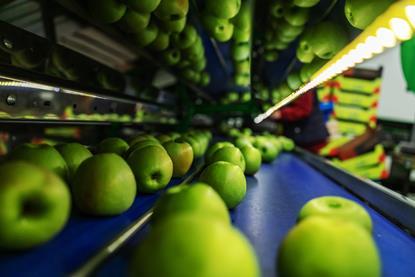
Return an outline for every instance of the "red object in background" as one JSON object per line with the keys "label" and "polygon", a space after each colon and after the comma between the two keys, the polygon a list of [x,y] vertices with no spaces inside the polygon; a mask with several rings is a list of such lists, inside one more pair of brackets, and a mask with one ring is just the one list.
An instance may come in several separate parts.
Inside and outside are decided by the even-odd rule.
{"label": "red object in background", "polygon": [[288,106],[281,108],[280,112],[281,116],[280,120],[289,122],[292,121],[297,121],[303,119],[307,117],[311,114],[313,107],[313,97],[314,97],[312,93],[305,93],[294,101]]}

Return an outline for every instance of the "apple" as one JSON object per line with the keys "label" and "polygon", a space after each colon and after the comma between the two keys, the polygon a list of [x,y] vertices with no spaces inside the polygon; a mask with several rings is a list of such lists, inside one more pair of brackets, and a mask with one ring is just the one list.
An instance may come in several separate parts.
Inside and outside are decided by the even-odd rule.
{"label": "apple", "polygon": [[236,16],[238,13],[241,7],[241,0],[207,0],[209,1],[205,1],[205,9],[204,11],[206,14],[210,14],[219,18],[224,19],[230,19]]}
{"label": "apple", "polygon": [[252,145],[256,148],[261,152],[262,159],[265,163],[269,163],[273,161],[279,155],[278,150],[269,139],[262,137],[257,137]]}
{"label": "apple", "polygon": [[189,81],[194,83],[198,83],[200,80],[200,76],[199,72],[196,71],[190,68],[186,68],[188,69],[183,70],[181,74],[183,78]]}
{"label": "apple", "polygon": [[166,142],[174,140],[172,136],[168,134],[161,134],[156,137],[158,141],[162,144]]}
{"label": "apple", "polygon": [[156,9],[159,5],[161,1],[162,0],[123,0],[129,8],[130,8],[140,13],[150,14],[151,13],[156,10]]}
{"label": "apple", "polygon": [[201,86],[205,86],[209,85],[210,81],[210,76],[207,72],[203,72],[201,73],[200,84]]}
{"label": "apple", "polygon": [[279,20],[278,23],[278,32],[279,32],[283,35],[289,37],[298,37],[303,31],[305,26],[303,25],[298,26],[294,26],[288,23],[287,21],[283,20]]}
{"label": "apple", "polygon": [[283,149],[286,151],[290,151],[294,150],[295,146],[295,145],[294,141],[286,137],[280,137],[279,140],[281,141]]}
{"label": "apple", "polygon": [[240,148],[238,148],[234,146],[226,146],[221,148],[214,152],[209,161],[209,163],[213,163],[219,161],[224,161],[229,162],[238,166],[244,171],[246,166],[245,160],[243,155],[239,149]]}
{"label": "apple", "polygon": [[307,63],[312,62],[314,55],[322,59],[330,59],[342,49],[348,42],[348,35],[343,27],[330,21],[323,21],[312,27],[305,33],[300,42],[299,46],[297,50],[297,56],[302,62]]}
{"label": "apple", "polygon": [[291,6],[285,9],[284,10],[284,15],[283,13],[284,18],[290,25],[295,26],[302,26],[308,21],[309,17],[309,9],[295,6]]}
{"label": "apple", "polygon": [[164,188],[168,184],[172,177],[173,171],[173,162],[164,148],[156,145],[150,145],[136,150],[131,153],[127,159],[127,161],[133,172],[137,183],[138,191],[145,193],[151,193]]}
{"label": "apple", "polygon": [[351,25],[359,29],[363,30],[369,25],[381,14],[393,3],[396,2],[393,0],[346,0],[345,3],[345,9],[344,7],[346,17]]}
{"label": "apple", "polygon": [[308,8],[312,7],[316,5],[321,1],[319,0],[294,0],[293,3],[295,5],[299,7]]}
{"label": "apple", "polygon": [[302,221],[292,229],[284,239],[280,247],[278,255],[278,276],[296,276],[300,277],[305,276],[355,276],[376,277],[381,276],[381,263],[375,243],[367,230],[358,225],[347,220],[343,220],[314,216],[306,219]]}
{"label": "apple", "polygon": [[251,31],[249,30],[244,30],[234,27],[234,29],[232,39],[237,43],[249,43],[250,41],[251,35]]}
{"label": "apple", "polygon": [[88,0],[87,5],[91,15],[98,20],[104,23],[113,23],[121,19],[127,10],[127,6],[119,0]]}
{"label": "apple", "polygon": [[27,69],[32,69],[36,68],[40,66],[45,62],[47,54],[44,49],[40,48],[42,47],[36,46],[38,47],[32,47],[19,51],[10,54],[13,64],[16,63],[17,66]]}
{"label": "apple", "polygon": [[100,86],[101,87],[109,90],[118,91],[124,91],[125,87],[125,80],[123,75],[118,73],[119,72],[115,73],[105,68],[101,69],[99,69],[96,73],[96,78],[97,82]]}
{"label": "apple", "polygon": [[281,94],[282,97],[284,98],[291,94],[293,91],[291,90],[286,82],[285,82],[279,86],[278,89]]}
{"label": "apple", "polygon": [[250,75],[244,74],[236,74],[234,78],[234,81],[237,86],[246,87],[250,85]]}
{"label": "apple", "polygon": [[181,54],[179,50],[174,48],[170,48],[172,49],[168,49],[162,52],[162,55],[163,59],[167,65],[171,66],[175,65],[179,62],[181,58]]}
{"label": "apple", "polygon": [[173,163],[173,177],[183,177],[189,170],[193,162],[194,157],[193,150],[190,144],[184,141],[178,139],[174,141],[169,141],[163,144],[163,146],[169,155]]}
{"label": "apple", "polygon": [[238,29],[242,31],[247,31],[245,32],[250,33],[252,25],[252,21],[251,8],[250,4],[247,2],[242,2],[242,4],[239,11],[236,16],[232,18],[232,22],[236,28],[234,29]]}
{"label": "apple", "polygon": [[74,177],[72,186],[74,203],[81,212],[92,215],[108,216],[121,214],[130,208],[134,201],[136,195],[137,187],[133,173],[127,163],[119,156],[113,153],[96,154],[84,161],[79,167]]}
{"label": "apple", "polygon": [[205,58],[204,57],[204,48],[203,43],[200,37],[198,36],[197,35],[195,42],[189,47],[182,50],[183,55],[190,61],[193,62],[197,60]]}
{"label": "apple", "polygon": [[195,158],[199,158],[203,156],[204,152],[203,149],[203,145],[196,139],[193,136],[189,135],[185,135],[181,137],[181,141],[182,140],[190,144],[193,150],[193,153]]}
{"label": "apple", "polygon": [[254,147],[250,145],[245,145],[240,148],[240,150],[244,157],[244,159],[246,163],[245,174],[248,175],[254,175],[260,168],[262,161],[262,156],[260,151]]}
{"label": "apple", "polygon": [[203,183],[197,183],[190,185],[182,185],[171,188],[164,194],[159,199],[156,203],[152,217],[152,223],[160,222],[166,218],[171,216],[175,216],[181,213],[193,213],[211,217],[229,225],[230,223],[230,217],[226,205],[221,198],[213,188]]}
{"label": "apple", "polygon": [[233,44],[232,49],[232,54],[233,60],[238,61],[243,61],[249,58],[251,53],[250,43],[239,43],[237,44]]}
{"label": "apple", "polygon": [[158,142],[158,140],[154,137],[156,136],[146,134],[142,134],[142,135],[137,136],[132,139],[129,144],[131,146],[138,142],[142,140],[152,140],[156,142]]}
{"label": "apple", "polygon": [[315,58],[311,63],[303,65],[301,69],[300,70],[300,75],[301,81],[305,83],[305,82],[309,81],[313,74],[316,72],[327,63],[327,60],[319,59],[320,58]]}
{"label": "apple", "polygon": [[160,21],[160,24],[163,29],[167,32],[179,33],[183,31],[186,25],[187,20],[185,16],[184,18],[182,18],[167,20]]}
{"label": "apple", "polygon": [[285,6],[282,0],[275,0],[277,1],[273,1],[272,6],[271,4],[270,11],[271,15],[275,18],[282,18],[284,15],[284,10]]}
{"label": "apple", "polygon": [[251,65],[249,60],[242,60],[244,61],[239,61],[234,63],[234,68],[236,73],[241,74],[250,74],[251,70]]}
{"label": "apple", "polygon": [[72,180],[78,168],[82,162],[92,156],[92,153],[84,146],[78,143],[66,143],[68,144],[63,144],[56,146],[55,147],[61,155],[65,161],[67,165],[68,169],[68,180]]}
{"label": "apple", "polygon": [[197,213],[182,213],[175,216],[171,216],[155,224],[143,241],[138,246],[133,255],[130,266],[130,275],[143,277],[166,276],[178,276],[182,277],[199,276],[250,276],[255,277],[260,276],[260,269],[253,249],[246,238],[235,228],[219,220],[215,220],[210,217],[201,216]]}
{"label": "apple", "polygon": [[213,188],[219,194],[226,204],[228,208],[233,208],[237,206],[244,198],[246,193],[246,181],[243,170],[238,166],[234,164],[227,162],[223,161],[219,161],[211,164],[203,170],[200,176],[199,181],[207,184]]}
{"label": "apple", "polygon": [[127,10],[123,17],[119,20],[118,25],[122,30],[128,33],[138,33],[145,29],[149,25],[150,21],[150,14],[142,14],[130,9],[127,9]]}
{"label": "apple", "polygon": [[293,72],[289,74],[287,78],[287,83],[290,89],[293,91],[297,90],[303,84],[301,80],[299,72]]}
{"label": "apple", "polygon": [[265,61],[269,62],[273,62],[277,60],[278,60],[279,56],[279,52],[276,50],[267,50],[266,52],[265,50],[264,57]]}
{"label": "apple", "polygon": [[0,183],[0,249],[5,250],[18,250],[30,248],[44,243],[48,241],[61,231],[69,218],[71,202],[69,190],[66,185],[60,178],[50,171],[32,164],[22,161],[3,162],[0,166],[0,174],[1,178]]}
{"label": "apple", "polygon": [[182,32],[178,33],[174,33],[171,38],[173,46],[179,49],[183,49],[187,48],[191,46],[195,43],[196,39],[198,36],[198,34],[194,26],[187,24]]}
{"label": "apple", "polygon": [[209,147],[209,149],[207,151],[205,157],[208,164],[214,153],[219,149],[223,147],[233,147],[234,145],[230,142],[224,141],[220,141],[222,142],[218,142]]}
{"label": "apple", "polygon": [[149,139],[145,139],[137,142],[129,147],[128,151],[125,153],[125,157],[129,157],[131,153],[135,152],[134,151],[150,145],[158,146],[162,147],[162,145],[157,141]]}
{"label": "apple", "polygon": [[235,146],[241,149],[242,147],[247,146],[252,146],[252,141],[251,137],[244,135],[243,136],[239,136],[235,141]]}
{"label": "apple", "polygon": [[161,2],[157,8],[154,13],[156,17],[163,21],[173,20],[185,18],[188,12],[189,8],[189,1],[187,0],[161,0]]}
{"label": "apple", "polygon": [[148,45],[149,48],[155,51],[161,51],[165,50],[169,47],[170,41],[170,34],[161,30],[160,29],[156,38],[152,43]]}
{"label": "apple", "polygon": [[66,163],[63,158],[55,148],[49,145],[43,144],[38,145],[26,143],[15,148],[9,155],[9,160],[21,160],[26,161],[39,166],[46,168],[50,170],[65,180],[68,176],[68,168]]}
{"label": "apple", "polygon": [[348,199],[342,197],[330,196],[324,196],[322,197],[314,198],[306,203],[302,208],[298,216],[298,221],[302,221],[309,217],[320,216],[338,219],[345,220],[356,223],[364,228],[370,232],[372,231],[372,222],[370,216],[366,210],[361,206],[355,202]]}
{"label": "apple", "polygon": [[251,92],[244,92],[243,94],[242,92],[241,98],[241,102],[247,102],[251,101]]}
{"label": "apple", "polygon": [[120,138],[115,137],[111,137],[103,140],[98,144],[97,149],[97,153],[113,153],[117,154],[121,156],[128,150],[129,146],[127,142]]}
{"label": "apple", "polygon": [[137,44],[138,46],[143,47],[147,46],[153,42],[157,37],[158,35],[159,29],[156,24],[155,25],[152,21],[147,27],[138,33],[133,35],[135,36],[133,38]]}
{"label": "apple", "polygon": [[202,57],[201,59],[194,61],[192,65],[191,64],[191,68],[199,72],[203,71],[206,67],[207,63],[207,61],[205,57]]}
{"label": "apple", "polygon": [[210,15],[203,15],[202,20],[203,24],[209,33],[211,37],[212,37],[220,42],[225,42],[231,39],[233,34],[234,26],[229,20],[215,17]]}

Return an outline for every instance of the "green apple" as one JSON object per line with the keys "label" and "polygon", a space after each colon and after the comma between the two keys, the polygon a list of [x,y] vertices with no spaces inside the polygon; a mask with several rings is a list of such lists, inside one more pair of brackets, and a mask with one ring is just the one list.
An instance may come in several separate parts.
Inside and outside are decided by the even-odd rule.
{"label": "green apple", "polygon": [[169,20],[173,20],[185,18],[188,12],[189,8],[189,1],[187,0],[161,0],[161,2],[157,8],[154,13],[156,17],[160,18],[159,19],[164,21]]}
{"label": "green apple", "polygon": [[249,74],[251,71],[251,64],[249,60],[242,60],[244,61],[235,62],[234,65],[235,72],[239,74]]}
{"label": "green apple", "polygon": [[134,34],[134,38],[135,44],[136,42],[138,46],[143,47],[147,46],[153,42],[157,37],[158,35],[159,29],[156,24],[155,25],[152,21],[147,27],[138,33],[136,34]]}
{"label": "green apple", "polygon": [[325,196],[321,197],[315,198],[306,203],[302,208],[298,216],[298,222],[310,217],[319,216],[333,218],[353,222],[361,226],[370,232],[372,231],[372,222],[370,216],[366,210],[361,206],[355,202],[342,197],[330,196]]}
{"label": "green apple", "polygon": [[203,71],[206,67],[207,63],[207,61],[205,57],[202,57],[201,59],[194,61],[194,62],[191,66],[191,68],[199,72]]}
{"label": "green apple", "polygon": [[39,46],[37,47],[32,47],[13,53],[11,53],[10,57],[11,57],[13,64],[26,69],[31,69],[36,68],[40,66],[45,62],[47,54],[44,49],[43,49]]}
{"label": "green apple", "polygon": [[212,37],[220,42],[225,42],[231,39],[233,34],[234,26],[229,20],[225,19],[223,19],[209,15],[203,15],[202,20],[203,23],[210,35]]}
{"label": "green apple", "polygon": [[169,47],[170,41],[170,34],[161,30],[159,30],[158,34],[155,40],[150,44],[147,46],[152,50],[157,51],[161,51],[165,50]]}
{"label": "green apple", "polygon": [[145,140],[152,140],[156,142],[158,142],[158,140],[154,137],[156,136],[146,134],[142,134],[142,135],[137,136],[132,139],[129,144],[131,146],[140,141]]}
{"label": "green apple", "polygon": [[170,141],[174,140],[172,136],[168,134],[161,134],[156,137],[158,141],[162,144],[167,142]]}
{"label": "green apple", "polygon": [[166,276],[176,277],[217,276],[260,277],[260,269],[253,249],[246,238],[235,228],[219,220],[215,220],[210,217],[201,216],[197,213],[182,213],[175,216],[171,216],[154,225],[148,235],[139,245],[133,254],[130,269],[130,275],[143,277]]}
{"label": "green apple", "polygon": [[269,62],[273,62],[278,60],[279,56],[279,52],[276,50],[267,50],[266,52],[265,50],[264,57],[265,61]]}
{"label": "green apple", "polygon": [[315,58],[311,63],[303,65],[300,70],[300,75],[301,81],[305,83],[305,82],[309,81],[313,74],[316,72],[327,63],[327,60],[319,59],[320,58]]}
{"label": "green apple", "polygon": [[209,163],[214,153],[219,149],[223,147],[233,147],[234,145],[230,142],[224,141],[220,141],[222,142],[218,142],[209,147],[209,148],[206,153],[205,157],[207,162]]}
{"label": "green apple", "polygon": [[295,5],[299,7],[308,8],[312,7],[316,5],[321,1],[319,0],[295,0],[293,1],[294,5]]}
{"label": "green apple", "polygon": [[381,263],[375,243],[367,230],[356,224],[349,221],[315,216],[302,221],[292,229],[284,239],[280,247],[278,257],[278,276],[284,277],[289,276],[354,276],[377,277],[381,276]]}
{"label": "green apple", "polygon": [[178,33],[174,33],[171,38],[173,46],[179,49],[183,49],[187,48],[191,46],[195,43],[196,39],[198,36],[198,34],[194,26],[187,24],[182,32]]}
{"label": "green apple", "polygon": [[130,9],[128,9],[124,15],[119,21],[117,24],[122,30],[128,33],[138,33],[145,29],[148,26],[150,22],[150,14],[142,14]]}
{"label": "green apple", "polygon": [[174,19],[170,20],[166,20],[160,21],[160,24],[163,29],[168,32],[179,33],[183,31],[186,25],[187,20],[186,17],[182,18]]}
{"label": "green apple", "polygon": [[141,140],[130,146],[128,150],[127,151],[124,156],[128,158],[132,152],[133,153],[136,150],[140,149],[147,146],[153,145],[162,147],[162,145],[157,141],[150,139],[144,139],[146,140]]}
{"label": "green apple", "polygon": [[236,74],[234,78],[234,81],[237,86],[240,86],[245,87],[250,85],[250,76],[245,74]]}
{"label": "green apple", "polygon": [[78,143],[66,143],[68,144],[63,144],[56,146],[55,147],[61,155],[65,161],[67,165],[68,169],[68,174],[69,180],[72,180],[78,168],[82,162],[92,156],[92,153],[84,146]]}
{"label": "green apple", "polygon": [[248,175],[254,175],[260,168],[262,161],[262,156],[260,151],[254,147],[250,145],[245,145],[240,148],[240,150],[244,157],[244,159],[246,163],[245,174]]}
{"label": "green apple", "polygon": [[203,146],[197,139],[190,135],[185,135],[181,137],[181,141],[182,140],[190,144],[193,150],[193,153],[195,158],[199,158],[203,156]]}
{"label": "green apple", "polygon": [[[251,137],[246,136],[244,135],[245,136],[241,136],[237,138],[236,138],[235,142],[235,146],[241,149],[242,147],[247,146],[252,146],[252,141]],[[247,162],[246,159],[245,161]]]}
{"label": "green apple", "polygon": [[129,8],[130,8],[140,13],[150,14],[151,13],[156,10],[156,9],[159,5],[161,1],[162,0],[123,0]]}
{"label": "green apple", "polygon": [[163,144],[163,146],[169,155],[173,163],[173,177],[183,177],[189,170],[193,162],[194,157],[193,150],[190,144],[184,141],[178,139],[174,141],[169,141]]}
{"label": "green apple", "polygon": [[261,152],[262,159],[265,163],[269,163],[273,161],[279,155],[278,150],[269,139],[262,137],[257,137],[252,145],[256,148]]}
{"label": "green apple", "polygon": [[229,162],[238,166],[244,171],[246,166],[245,160],[243,155],[239,149],[240,148],[238,148],[234,146],[226,146],[221,148],[214,152],[209,162],[210,163],[221,161]]}
{"label": "green apple", "polygon": [[244,198],[246,194],[246,181],[243,170],[238,166],[234,164],[228,162],[222,161],[214,162],[204,169],[200,176],[199,181],[205,183],[209,185],[219,194],[226,204],[228,208],[233,208],[237,206]]}
{"label": "green apple", "polygon": [[210,76],[207,72],[203,72],[201,73],[200,84],[201,86],[205,86],[209,85],[210,81]]}
{"label": "green apple", "polygon": [[290,151],[294,150],[295,146],[295,144],[293,140],[286,137],[279,137],[279,139],[281,142],[282,146],[285,151]]}
{"label": "green apple", "polygon": [[181,185],[170,189],[164,194],[160,198],[156,203],[152,217],[152,223],[159,222],[170,216],[175,216],[182,213],[193,213],[211,217],[229,225],[230,223],[230,217],[226,205],[222,199],[212,187],[202,183],[197,183],[190,185]]}
{"label": "green apple", "polygon": [[251,31],[249,30],[242,30],[238,28],[234,27],[234,30],[232,38],[236,43],[249,43],[250,41],[251,35]]}
{"label": "green apple", "polygon": [[279,86],[278,89],[281,94],[282,97],[284,98],[288,96],[292,93],[292,90],[291,90],[286,82],[285,82]]}
{"label": "green apple", "polygon": [[210,14],[219,18],[224,19],[229,19],[235,17],[238,13],[241,7],[241,0],[208,0],[206,1],[205,2],[205,8],[204,12],[207,14]]}
{"label": "green apple", "polygon": [[0,226],[0,249],[5,250],[18,250],[30,248],[44,243],[51,239],[62,230],[69,217],[71,204],[70,193],[67,187],[60,178],[50,171],[36,166],[23,161],[13,161],[3,163],[0,167]]}
{"label": "green apple", "polygon": [[121,19],[126,12],[127,8],[125,4],[118,0],[87,0],[87,4],[91,15],[98,20],[104,23],[113,23]]}
{"label": "green apple", "polygon": [[151,193],[164,188],[168,184],[172,177],[173,171],[173,162],[164,148],[156,145],[150,145],[136,150],[131,153],[127,159],[127,161],[133,172],[137,183],[138,191],[146,193]]}
{"label": "green apple", "polygon": [[189,81],[194,83],[198,83],[200,80],[200,75],[197,71],[190,68],[186,68],[181,72],[181,76],[185,79]]}
{"label": "green apple", "polygon": [[359,29],[363,30],[388,8],[391,4],[395,2],[394,0],[345,0],[345,14],[347,18],[351,25]]}
{"label": "green apple", "polygon": [[109,90],[118,91],[124,91],[125,87],[125,80],[123,75],[118,73],[113,72],[104,68],[105,69],[101,69],[96,72],[96,78],[97,82],[100,86],[101,87]]}
{"label": "green apple", "polygon": [[251,12],[252,10],[250,4],[247,2],[242,2],[242,4],[238,13],[233,19],[232,17],[232,22],[236,28],[234,29],[238,29],[242,31],[247,31],[245,32],[250,33],[252,25],[252,17]]}
{"label": "green apple", "polygon": [[279,32],[283,35],[289,37],[297,37],[302,33],[304,29],[304,25],[296,26],[294,26],[290,24],[286,21],[284,20],[280,20],[278,26],[278,32]]}
{"label": "green apple", "polygon": [[288,35],[283,34],[285,33],[279,32],[277,35],[277,40],[285,43],[290,43],[296,39],[297,38],[296,36]]}
{"label": "green apple", "polygon": [[285,5],[282,0],[277,0],[272,2],[270,9],[270,14],[275,18],[282,18],[284,15],[284,9]]}
{"label": "green apple", "polygon": [[8,158],[11,160],[23,160],[48,169],[52,171],[63,179],[65,180],[68,175],[68,169],[67,165],[65,161],[58,151],[53,147],[49,145],[44,144],[38,145],[27,143],[21,145],[17,147],[10,153]]}
{"label": "green apple", "polygon": [[300,77],[300,73],[298,72],[293,72],[289,74],[287,78],[287,83],[290,89],[294,91],[298,89],[302,84],[301,78]]}
{"label": "green apple", "polygon": [[72,186],[74,202],[80,211],[87,214],[94,215],[108,216],[121,214],[130,208],[134,201],[136,194],[137,188],[133,173],[127,163],[119,156],[113,153],[106,153],[102,154],[98,154],[85,160],[79,167],[75,175]]}
{"label": "green apple", "polygon": [[285,9],[284,10],[284,15],[283,13],[284,18],[290,25],[295,26],[302,26],[308,21],[309,17],[309,9],[295,6],[291,6]]}
{"label": "green apple", "polygon": [[98,144],[97,149],[97,153],[113,153],[117,154],[121,156],[128,150],[129,146],[129,144],[125,141],[123,139],[114,137],[110,137],[103,140]]}
{"label": "green apple", "polygon": [[238,61],[243,61],[249,58],[251,50],[250,45],[249,43],[239,43],[237,44],[233,44],[232,49],[232,54],[233,60]]}
{"label": "green apple", "polygon": [[181,55],[180,50],[173,48],[169,49],[168,49],[162,52],[162,55],[163,59],[167,65],[172,66],[177,64],[180,60],[181,59]]}
{"label": "green apple", "polygon": [[190,61],[194,62],[195,61],[204,58],[204,48],[203,43],[200,37],[198,36],[197,35],[196,39],[193,44],[189,47],[182,50],[183,55]]}

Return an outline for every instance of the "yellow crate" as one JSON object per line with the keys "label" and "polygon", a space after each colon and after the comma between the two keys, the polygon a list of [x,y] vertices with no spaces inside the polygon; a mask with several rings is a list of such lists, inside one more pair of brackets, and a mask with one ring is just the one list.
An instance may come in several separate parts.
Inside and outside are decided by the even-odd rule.
{"label": "yellow crate", "polygon": [[325,85],[323,86],[318,88],[317,91],[318,98],[320,102],[327,102],[331,101],[332,93],[332,89],[329,85]]}
{"label": "yellow crate", "polygon": [[338,121],[338,127],[339,131],[341,134],[345,134],[357,136],[362,134],[366,131],[367,127],[367,125],[362,123],[358,123],[342,121]]}
{"label": "yellow crate", "polygon": [[378,78],[374,80],[367,80],[355,78],[340,76],[335,80],[339,83],[338,84],[339,88],[343,90],[355,91],[372,94],[373,93],[380,93],[380,88],[382,79]]}
{"label": "yellow crate", "polygon": [[319,154],[323,156],[331,156],[336,153],[333,153],[335,150],[336,149],[341,146],[348,142],[351,139],[348,137],[343,136],[345,137],[341,137],[334,139],[330,139],[326,146],[321,149],[320,148]]}
{"label": "yellow crate", "polygon": [[363,108],[377,108],[379,99],[379,95],[377,94],[372,94],[368,95],[364,94],[358,94],[341,90],[337,88],[333,90],[333,96],[332,98],[334,103],[338,104],[354,105],[359,106]]}
{"label": "yellow crate", "polygon": [[339,105],[335,105],[333,111],[333,115],[338,119],[349,120],[356,121],[369,124],[370,123],[373,125],[374,122],[376,124],[377,119],[376,115],[377,113],[377,109],[373,108],[368,109],[364,109],[356,107],[345,106]]}
{"label": "yellow crate", "polygon": [[358,171],[363,169],[364,168],[374,166],[385,161],[385,153],[384,149],[382,145],[378,144],[373,151],[354,157],[353,158],[338,162],[341,167],[351,171]]}

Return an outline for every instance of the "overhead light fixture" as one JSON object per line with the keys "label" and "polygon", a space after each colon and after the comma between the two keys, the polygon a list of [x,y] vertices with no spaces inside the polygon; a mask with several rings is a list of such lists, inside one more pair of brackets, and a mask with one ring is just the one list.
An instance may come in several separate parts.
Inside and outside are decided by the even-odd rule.
{"label": "overhead light fixture", "polygon": [[274,112],[303,94],[352,67],[381,53],[387,48],[395,47],[399,42],[411,39],[414,34],[415,24],[415,6],[413,0],[402,0],[394,3],[382,14],[375,19],[358,37],[343,49],[313,75],[309,82],[269,109],[264,113],[257,116],[254,120],[255,123],[259,123],[268,117]]}

